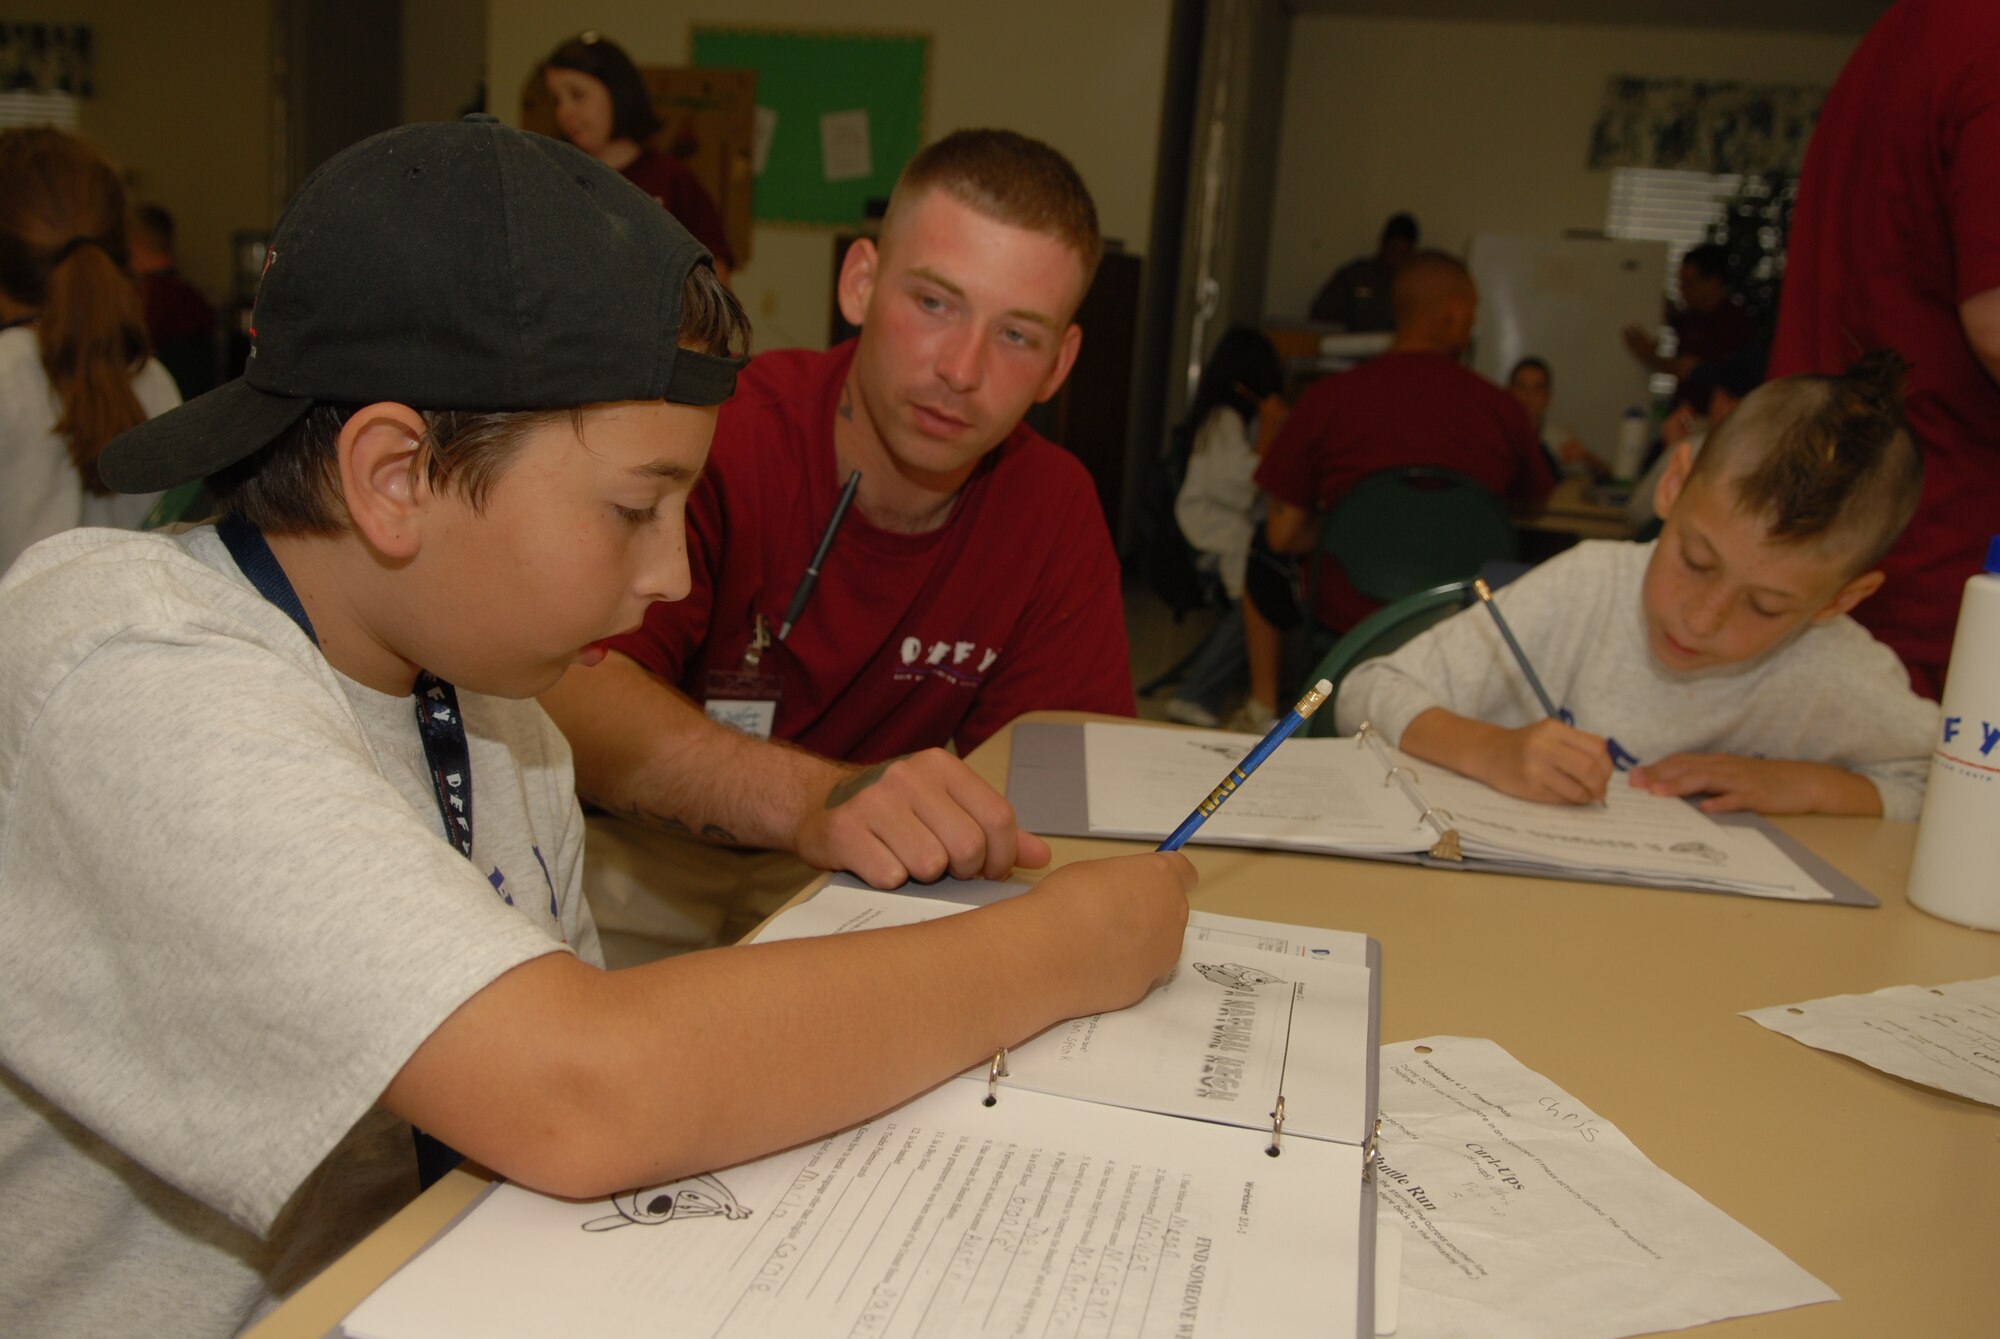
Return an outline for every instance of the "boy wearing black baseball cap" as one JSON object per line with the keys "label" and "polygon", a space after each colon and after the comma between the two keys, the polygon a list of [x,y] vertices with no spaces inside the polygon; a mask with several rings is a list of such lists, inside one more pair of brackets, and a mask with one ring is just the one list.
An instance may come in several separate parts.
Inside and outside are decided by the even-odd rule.
{"label": "boy wearing black baseball cap", "polygon": [[747,331],[700,247],[653,202],[577,150],[485,121],[403,127],[340,153],[304,185],[275,230],[246,376],[113,441],[100,466],[112,486],[145,491],[206,477],[223,519],[174,536],[76,530],[36,545],[0,586],[0,1151],[0,1334],[232,1333],[417,1190],[415,1126],[508,1177],[560,1194],[592,1196],[726,1165],[865,1118],[1055,1020],[1131,1002],[1176,956],[1191,870],[1179,856],[1144,856],[1064,870],[1014,901],[917,927],[692,955],[622,973],[603,973],[578,885],[582,832],[566,745],[531,697],[688,584],[681,516]]}

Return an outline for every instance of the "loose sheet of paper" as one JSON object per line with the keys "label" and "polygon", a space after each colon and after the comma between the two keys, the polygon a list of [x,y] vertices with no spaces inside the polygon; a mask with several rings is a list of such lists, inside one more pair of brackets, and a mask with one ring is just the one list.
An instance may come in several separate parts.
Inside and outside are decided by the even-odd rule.
{"label": "loose sheet of paper", "polygon": [[502,1185],[344,1322],[356,1339],[442,1339],[587,1334],[596,1339],[682,1334],[744,1339],[754,1336],[1113,1335],[1163,1339],[1348,1332],[1360,1301],[1352,1262],[1360,1258],[1361,1152],[1353,1146],[1300,1140],[1275,1161],[1241,1131],[1020,1092],[989,1108],[953,1084],[880,1119],[798,1149],[711,1175],[582,1205]]}
{"label": "loose sheet of paper", "polygon": [[1757,1236],[1655,1166],[1608,1121],[1487,1039],[1434,1037],[1381,1047],[1381,1135],[1377,1174],[1379,1223],[1406,1231],[1399,1339],[1478,1335],[1486,1339],[1612,1339],[1830,1300],[1837,1295]]}
{"label": "loose sheet of paper", "polygon": [[[1377,757],[1351,739],[1294,739],[1280,747],[1205,823],[1192,840],[1326,851],[1408,852],[1426,850],[1437,839],[1403,791],[1387,784]],[[1200,804],[1259,741],[1256,736],[1209,731],[1174,731],[1092,722],[1084,725],[1087,799],[1092,834],[1157,838],[1163,836]]]}
{"label": "loose sheet of paper", "polygon": [[[1365,965],[1290,954],[1245,942],[1245,932],[1191,927],[1178,964],[1167,980],[1131,1008],[1063,1022],[1010,1051],[1004,1090],[1032,1089],[1091,1101],[1268,1131],[1277,1095],[1286,1097],[1287,1129],[1296,1135],[1362,1142],[1366,1137],[1371,973]],[[966,909],[954,904],[831,882],[807,901],[775,918],[762,939],[792,938],[914,923]],[[983,1065],[964,1076],[984,1086],[988,1069]]]}
{"label": "loose sheet of paper", "polygon": [[1933,987],[1896,986],[1868,994],[1830,997],[1793,1005],[1744,1011],[1743,1017],[1816,1048],[1846,1055],[1884,1072],[2000,1107],[2000,976]]}

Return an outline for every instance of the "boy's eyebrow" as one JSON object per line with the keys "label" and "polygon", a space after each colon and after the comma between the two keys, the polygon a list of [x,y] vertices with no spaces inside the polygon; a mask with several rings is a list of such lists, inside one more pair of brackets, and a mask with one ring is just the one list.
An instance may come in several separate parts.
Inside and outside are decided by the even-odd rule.
{"label": "boy's eyebrow", "polygon": [[[966,295],[962,287],[929,267],[912,267],[908,273],[945,290],[954,296],[963,299]],[[1058,323],[1049,315],[1026,308],[1013,308],[1003,314],[1010,318],[1041,326],[1051,331],[1058,330]]]}
{"label": "boy's eyebrow", "polygon": [[701,469],[663,458],[659,458],[630,468],[629,473],[646,478],[660,478],[679,482],[684,481],[691,482],[699,477]]}

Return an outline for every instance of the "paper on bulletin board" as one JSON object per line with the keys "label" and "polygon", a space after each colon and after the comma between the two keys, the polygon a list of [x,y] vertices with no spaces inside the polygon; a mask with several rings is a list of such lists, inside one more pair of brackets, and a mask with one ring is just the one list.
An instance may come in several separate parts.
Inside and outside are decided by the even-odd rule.
{"label": "paper on bulletin board", "polygon": [[869,137],[869,118],[865,108],[824,114],[819,118],[824,176],[829,183],[866,179],[873,174]]}

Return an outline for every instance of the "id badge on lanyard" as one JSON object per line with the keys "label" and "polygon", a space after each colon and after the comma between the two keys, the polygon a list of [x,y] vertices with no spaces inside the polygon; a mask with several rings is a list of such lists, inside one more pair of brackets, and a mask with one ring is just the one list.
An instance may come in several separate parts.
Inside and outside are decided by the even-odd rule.
{"label": "id badge on lanyard", "polygon": [[758,738],[771,738],[777,708],[783,692],[783,678],[776,668],[763,665],[763,654],[773,643],[768,623],[761,613],[754,618],[753,633],[739,665],[733,668],[718,668],[708,671],[704,688],[704,711],[710,719]]}

